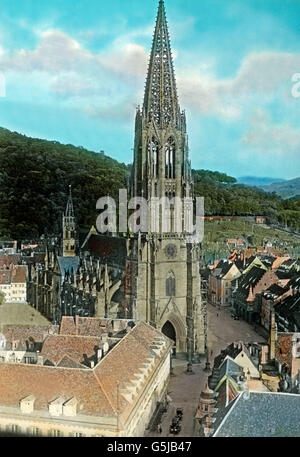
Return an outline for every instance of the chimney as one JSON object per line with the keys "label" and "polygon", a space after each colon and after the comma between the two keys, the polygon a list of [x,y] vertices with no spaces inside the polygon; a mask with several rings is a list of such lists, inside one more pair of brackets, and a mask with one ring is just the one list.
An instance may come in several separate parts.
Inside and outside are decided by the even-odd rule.
{"label": "chimney", "polygon": [[244,391],[243,398],[245,400],[249,400],[250,398],[250,392],[248,386],[247,386]]}
{"label": "chimney", "polygon": [[98,349],[97,352],[97,362],[99,362],[101,360],[102,356],[102,349]]}
{"label": "chimney", "polygon": [[41,353],[38,351],[37,352],[37,365],[43,365],[43,356],[39,354]]}

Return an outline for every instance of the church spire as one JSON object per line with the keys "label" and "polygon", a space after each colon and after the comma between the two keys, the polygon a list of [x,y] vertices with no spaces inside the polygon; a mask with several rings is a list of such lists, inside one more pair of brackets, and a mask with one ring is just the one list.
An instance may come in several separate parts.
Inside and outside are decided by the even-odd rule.
{"label": "church spire", "polygon": [[144,114],[148,120],[153,119],[158,126],[168,125],[171,122],[177,124],[180,114],[180,108],[179,108],[174,70],[167,22],[164,4],[163,0],[159,0],[159,4],[157,17],[150,59],[146,84],[143,108]]}
{"label": "church spire", "polygon": [[67,203],[65,216],[74,218],[74,212],[72,196],[72,187],[73,186],[69,185],[69,194],[68,201]]}
{"label": "church spire", "polygon": [[63,251],[62,255],[65,257],[75,256],[76,232],[76,225],[74,213],[73,202],[72,197],[71,184],[69,187],[69,195],[68,199],[65,213],[63,216]]}

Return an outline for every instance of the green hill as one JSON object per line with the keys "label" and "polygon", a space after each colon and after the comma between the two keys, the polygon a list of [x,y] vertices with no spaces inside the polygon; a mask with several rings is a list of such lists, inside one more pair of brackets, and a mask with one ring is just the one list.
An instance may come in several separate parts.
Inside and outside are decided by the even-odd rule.
{"label": "green hill", "polygon": [[116,198],[120,186],[126,187],[128,172],[128,167],[100,153],[91,152],[79,147],[44,140],[34,139],[0,128],[0,236],[9,236],[17,239],[40,235],[46,232],[54,233],[59,229],[62,213],[65,209],[69,185],[71,183],[75,209],[80,227],[88,228],[95,223],[97,215],[96,208],[96,202],[101,196],[110,195]]}
{"label": "green hill", "polygon": [[[83,229],[87,229],[95,223],[97,215],[96,202],[102,196],[109,195],[117,199],[119,188],[126,188],[131,166],[115,161],[103,153],[92,152],[80,147],[62,144],[58,142],[30,138],[0,127],[0,237],[11,237],[17,239],[55,233],[60,229],[61,216],[66,204],[69,183],[71,183],[75,210],[79,225]],[[193,170],[195,185],[195,196],[205,196],[205,210],[207,214],[241,215],[260,214],[268,216],[275,221],[283,222],[300,228],[300,199],[284,200],[274,194],[270,194],[254,188],[250,188],[236,183],[236,179],[222,173],[205,170]]]}
{"label": "green hill", "polygon": [[268,193],[260,189],[253,187],[248,187],[242,184],[233,184],[221,182],[214,180],[208,175],[199,177],[197,172],[194,171],[195,187],[195,196],[205,196],[205,213],[208,215],[241,215],[245,216],[250,215],[263,215],[268,217],[272,222],[285,224],[296,228],[300,228],[300,199],[285,200],[274,193]]}
{"label": "green hill", "polygon": [[297,179],[294,179],[279,183],[274,183],[265,187],[264,188],[265,191],[270,192],[274,192],[278,195],[285,199],[296,197],[300,197],[300,178],[295,178]]}

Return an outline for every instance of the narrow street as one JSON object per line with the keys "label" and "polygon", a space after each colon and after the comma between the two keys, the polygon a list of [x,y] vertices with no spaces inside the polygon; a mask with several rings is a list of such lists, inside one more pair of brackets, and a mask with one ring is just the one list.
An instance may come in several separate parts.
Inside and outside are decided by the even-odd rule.
{"label": "narrow street", "polygon": [[[197,407],[200,394],[206,384],[209,373],[204,371],[205,365],[204,357],[200,364],[193,365],[193,374],[187,373],[187,361],[173,359],[173,375],[170,380],[168,392],[169,396],[172,400],[167,411],[162,418],[162,433],[151,432],[145,436],[152,437],[169,437],[174,436],[169,431],[172,419],[176,414],[176,408],[183,408],[183,419],[181,424],[182,428],[179,437],[190,437],[194,436],[194,417]],[[259,334],[247,323],[241,320],[237,321],[232,318],[229,309],[224,309],[220,310],[209,304],[207,305],[208,323],[208,345],[209,351],[213,356],[209,358],[212,365],[214,357],[218,355],[222,349],[226,348],[231,342],[240,340],[246,342],[262,342],[266,339]]]}

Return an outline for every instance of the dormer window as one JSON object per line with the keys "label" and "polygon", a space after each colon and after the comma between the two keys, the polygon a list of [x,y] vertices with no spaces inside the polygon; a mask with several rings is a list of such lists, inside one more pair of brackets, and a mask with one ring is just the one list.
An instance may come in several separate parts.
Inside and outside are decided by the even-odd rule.
{"label": "dormer window", "polygon": [[59,397],[53,401],[49,404],[49,414],[53,416],[58,416],[62,415],[63,411],[63,404],[64,404],[66,400],[62,397]]}
{"label": "dormer window", "polygon": [[31,396],[26,397],[20,401],[20,408],[22,413],[25,414],[29,414],[33,412],[34,408],[35,397],[33,395],[29,395]]}
{"label": "dormer window", "polygon": [[68,417],[72,417],[76,416],[77,412],[77,403],[78,403],[75,397],[72,398],[64,403],[63,406],[63,414]]}

